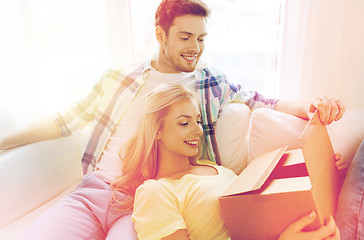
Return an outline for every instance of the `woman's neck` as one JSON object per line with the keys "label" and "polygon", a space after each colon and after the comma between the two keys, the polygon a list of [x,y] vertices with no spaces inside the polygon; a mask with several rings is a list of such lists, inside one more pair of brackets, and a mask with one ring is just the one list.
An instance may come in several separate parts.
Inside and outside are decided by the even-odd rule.
{"label": "woman's neck", "polygon": [[181,174],[183,175],[191,170],[192,166],[187,156],[178,156],[170,154],[159,154],[158,163],[158,170],[156,178],[171,177],[176,176]]}

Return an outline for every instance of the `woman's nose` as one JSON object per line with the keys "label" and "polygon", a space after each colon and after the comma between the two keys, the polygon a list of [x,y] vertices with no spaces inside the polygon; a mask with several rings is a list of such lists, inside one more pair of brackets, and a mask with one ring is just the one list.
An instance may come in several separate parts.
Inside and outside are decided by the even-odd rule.
{"label": "woman's nose", "polygon": [[195,129],[195,134],[199,136],[202,136],[203,132],[203,130],[201,124],[197,124],[196,122]]}

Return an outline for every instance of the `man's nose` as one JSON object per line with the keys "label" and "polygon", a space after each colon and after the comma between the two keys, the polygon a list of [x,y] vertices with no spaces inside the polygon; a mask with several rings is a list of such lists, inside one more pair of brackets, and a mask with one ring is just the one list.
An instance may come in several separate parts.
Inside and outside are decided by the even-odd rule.
{"label": "man's nose", "polygon": [[199,43],[198,39],[191,41],[189,48],[189,50],[193,51],[195,53],[199,53],[201,49],[200,48],[200,41]]}

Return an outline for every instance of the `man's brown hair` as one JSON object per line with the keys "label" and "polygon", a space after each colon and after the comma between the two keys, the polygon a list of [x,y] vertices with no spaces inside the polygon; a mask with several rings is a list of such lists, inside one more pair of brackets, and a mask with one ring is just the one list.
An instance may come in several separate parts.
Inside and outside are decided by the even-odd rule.
{"label": "man's brown hair", "polygon": [[207,17],[210,15],[210,10],[204,2],[200,0],[162,0],[156,11],[155,16],[155,26],[160,26],[166,33],[168,35],[171,26],[175,18],[179,16],[188,15],[194,15],[198,16]]}

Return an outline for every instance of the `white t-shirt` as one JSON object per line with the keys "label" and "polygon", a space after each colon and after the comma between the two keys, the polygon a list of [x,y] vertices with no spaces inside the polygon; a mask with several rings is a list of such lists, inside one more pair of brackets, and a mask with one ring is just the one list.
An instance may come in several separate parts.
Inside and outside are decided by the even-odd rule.
{"label": "white t-shirt", "polygon": [[121,119],[103,151],[100,159],[97,165],[96,175],[105,181],[111,183],[114,179],[122,174],[121,169],[121,161],[119,154],[121,147],[133,137],[141,121],[142,113],[144,106],[144,102],[147,95],[150,92],[161,84],[170,83],[182,85],[195,92],[195,82],[194,73],[180,73],[172,74],[160,73],[153,68],[152,67],[144,84],[136,95]]}

